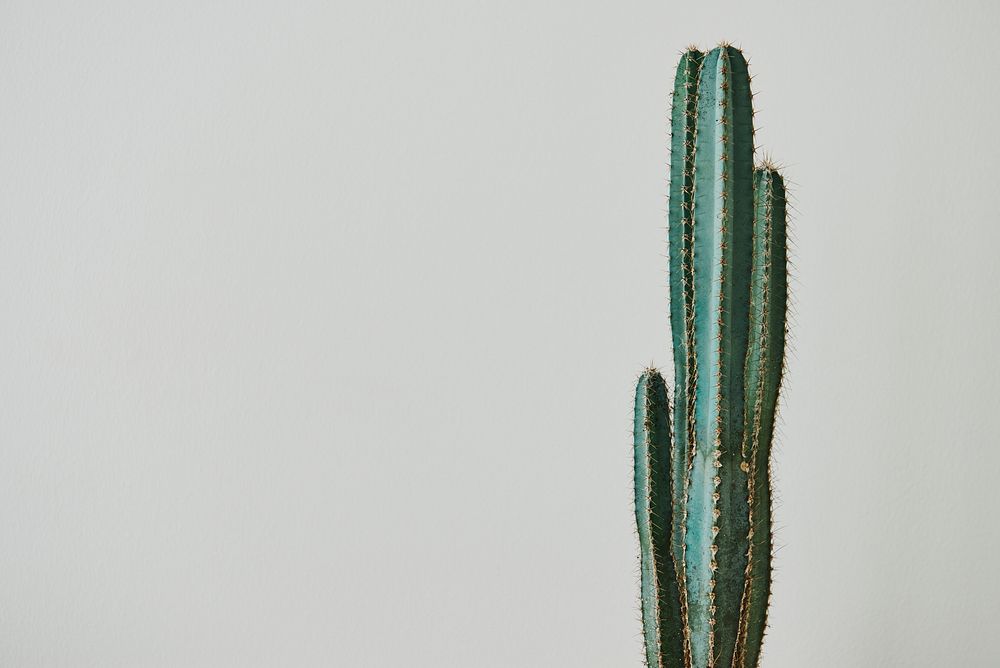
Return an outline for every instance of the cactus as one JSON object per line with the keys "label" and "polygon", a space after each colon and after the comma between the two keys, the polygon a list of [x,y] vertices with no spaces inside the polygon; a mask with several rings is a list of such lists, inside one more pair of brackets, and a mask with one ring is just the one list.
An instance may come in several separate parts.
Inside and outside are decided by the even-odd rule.
{"label": "cactus", "polygon": [[680,58],[673,95],[668,239],[669,246],[670,317],[674,363],[673,420],[665,381],[656,369],[647,369],[638,380],[635,403],[634,450],[635,511],[640,545],[641,605],[646,663],[653,668],[757,668],[766,624],[771,575],[771,524],[770,449],[784,357],[786,298],[786,224],[785,191],[782,177],[770,162],[754,168],[752,97],[746,60],[738,49],[724,43],[705,55],[692,47]]}

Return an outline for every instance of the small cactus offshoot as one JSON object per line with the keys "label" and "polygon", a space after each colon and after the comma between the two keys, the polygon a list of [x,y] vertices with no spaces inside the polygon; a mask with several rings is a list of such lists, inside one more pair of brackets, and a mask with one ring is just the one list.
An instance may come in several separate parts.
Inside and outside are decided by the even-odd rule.
{"label": "small cactus offshoot", "polygon": [[649,368],[639,378],[635,399],[634,452],[635,511],[640,544],[641,604],[645,658],[651,668],[756,668],[759,664],[770,595],[772,544],[770,450],[784,358],[787,295],[785,190],[782,176],[769,161],[755,167],[752,98],[747,63],[741,51],[725,43],[705,54],[691,47],[678,64],[673,94],[668,234],[670,314],[674,366],[673,407],[662,375]]}

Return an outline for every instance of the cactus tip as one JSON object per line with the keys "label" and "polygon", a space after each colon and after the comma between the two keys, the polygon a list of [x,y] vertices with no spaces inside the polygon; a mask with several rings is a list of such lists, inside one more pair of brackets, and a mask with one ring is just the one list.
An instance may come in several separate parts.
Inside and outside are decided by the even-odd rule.
{"label": "cactus tip", "polygon": [[758,168],[766,170],[770,172],[777,172],[783,168],[773,157],[769,152],[764,152]]}

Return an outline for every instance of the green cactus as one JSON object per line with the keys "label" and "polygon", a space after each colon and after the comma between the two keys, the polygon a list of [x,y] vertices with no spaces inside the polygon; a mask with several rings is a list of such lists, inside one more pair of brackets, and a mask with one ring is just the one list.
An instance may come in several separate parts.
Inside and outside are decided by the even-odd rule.
{"label": "green cactus", "polygon": [[757,668],[765,628],[771,577],[771,499],[769,456],[784,356],[786,301],[786,211],[783,179],[769,161],[754,169],[752,98],[746,61],[738,49],[724,44],[706,54],[690,48],[680,59],[675,82],[672,126],[669,225],[670,314],[674,362],[673,421],[665,381],[654,368],[641,374],[636,392],[634,445],[636,518],[641,552],[641,604],[647,665],[656,668]]}

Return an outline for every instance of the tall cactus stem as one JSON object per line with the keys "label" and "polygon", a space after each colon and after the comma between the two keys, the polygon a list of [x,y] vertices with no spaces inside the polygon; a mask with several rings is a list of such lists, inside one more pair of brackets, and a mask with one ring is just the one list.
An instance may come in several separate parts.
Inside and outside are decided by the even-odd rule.
{"label": "tall cactus stem", "polygon": [[671,469],[671,438],[670,407],[665,381],[656,369],[647,369],[639,378],[635,395],[634,430],[634,479],[636,519],[640,543],[641,601],[646,664],[651,668],[685,668],[682,628],[679,585],[670,550],[671,527],[673,523],[673,497]]}
{"label": "tall cactus stem", "polygon": [[685,631],[683,641],[686,666],[690,662],[690,638],[686,631],[687,604],[684,569],[684,503],[691,448],[689,438],[693,414],[689,412],[689,383],[693,382],[688,370],[694,370],[692,302],[693,296],[692,246],[694,218],[694,180],[698,79],[704,54],[692,47],[681,57],[676,73],[671,116],[671,166],[668,223],[670,304],[670,318],[674,359],[674,434],[671,465],[674,497],[673,508],[674,521],[671,538],[671,549],[679,583],[681,617]]}
{"label": "tall cactus stem", "polygon": [[754,236],[750,323],[751,340],[746,363],[747,399],[743,451],[750,464],[750,543],[740,624],[740,652],[734,665],[740,668],[756,668],[766,627],[771,578],[772,535],[771,516],[770,451],[783,368],[787,302],[786,206],[783,179],[772,165],[766,164],[754,171]]}
{"label": "tall cactus stem", "polygon": [[748,549],[747,464],[742,458],[743,380],[748,331],[753,163],[752,112],[745,59],[734,47],[722,46],[712,50],[703,61],[699,83],[695,170],[693,250],[694,296],[694,396],[689,398],[689,408],[694,414],[693,450],[689,469],[685,529],[685,572],[688,620],[694,666],[729,665],[734,654]]}

